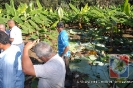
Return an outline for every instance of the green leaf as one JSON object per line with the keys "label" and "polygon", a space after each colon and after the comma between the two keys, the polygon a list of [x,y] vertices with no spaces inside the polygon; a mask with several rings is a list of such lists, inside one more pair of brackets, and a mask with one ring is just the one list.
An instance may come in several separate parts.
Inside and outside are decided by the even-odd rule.
{"label": "green leaf", "polygon": [[0,9],[0,15],[2,13],[2,9]]}
{"label": "green leaf", "polygon": [[35,35],[31,35],[30,38],[34,39],[38,39],[39,37],[38,36],[34,34]]}
{"label": "green leaf", "polygon": [[30,12],[35,9],[34,4],[33,2],[30,2],[27,9],[27,12]]}
{"label": "green leaf", "polygon": [[14,0],[10,0],[10,4],[12,9],[13,9],[13,13],[14,15],[12,16],[16,16],[16,10],[14,4]]}
{"label": "green leaf", "polygon": [[[11,14],[13,14],[13,10],[10,5],[9,6],[6,2],[5,4],[6,9],[6,13],[10,15]],[[12,10],[12,11],[11,12],[11,10]]]}
{"label": "green leaf", "polygon": [[42,12],[40,9],[35,9],[37,10],[31,10],[33,11],[29,12],[30,15],[34,15],[38,14]]}
{"label": "green leaf", "polygon": [[60,6],[58,9],[58,15],[60,19],[61,22],[61,18],[62,20],[64,13],[63,15],[63,10]]}
{"label": "green leaf", "polygon": [[91,8],[87,5],[89,4],[87,3],[84,8],[81,9],[80,14],[85,14],[87,12],[89,12],[87,11]]}
{"label": "green leaf", "polygon": [[34,79],[31,84],[31,88],[39,88],[37,87],[38,83],[38,79]]}
{"label": "green leaf", "polygon": [[40,33],[44,35],[47,31],[47,30],[44,26],[41,31],[40,29],[39,32]]}
{"label": "green leaf", "polygon": [[23,24],[28,28],[28,32],[31,33],[36,32],[36,30],[27,22]]}
{"label": "green leaf", "polygon": [[75,6],[70,3],[69,5],[71,8],[73,10],[77,13],[79,13],[79,11]]}
{"label": "green leaf", "polygon": [[29,34],[28,29],[25,25],[19,24],[22,30],[22,33],[27,34]]}
{"label": "green leaf", "polygon": [[46,16],[42,14],[38,14],[38,18],[43,21],[42,22],[41,24],[45,26],[50,26],[50,20],[49,20],[47,16],[46,18]]}
{"label": "green leaf", "polygon": [[0,17],[0,23],[4,23],[4,18]]}
{"label": "green leaf", "polygon": [[23,23],[25,24],[19,24],[22,29],[22,33],[27,34],[35,32],[35,31],[31,25],[27,22]]}
{"label": "green leaf", "polygon": [[54,13],[53,12],[52,6],[49,11],[50,13]]}
{"label": "green leaf", "polygon": [[43,8],[39,0],[36,0],[37,5],[39,9],[42,9]]}
{"label": "green leaf", "polygon": [[41,30],[35,22],[31,20],[29,20],[30,24],[37,30]]}
{"label": "green leaf", "polygon": [[124,5],[123,12],[124,10],[125,14],[129,16],[131,11],[130,8],[129,0],[125,0]]}
{"label": "green leaf", "polygon": [[[101,18],[100,17],[104,18],[105,17],[104,13],[99,12],[101,11],[95,10],[91,10],[93,16],[97,17]],[[94,14],[99,14],[97,15]]]}
{"label": "green leaf", "polygon": [[31,19],[37,23],[42,24],[43,24],[42,20],[37,16],[33,16]]}
{"label": "green leaf", "polygon": [[28,7],[26,3],[20,3],[20,4],[17,10],[19,14],[20,15],[26,12],[26,11]]}
{"label": "green leaf", "polygon": [[18,23],[23,23],[22,19],[17,16],[12,18],[12,19],[16,21]]}
{"label": "green leaf", "polygon": [[130,5],[129,2],[125,9],[125,13],[129,16],[130,16],[130,11],[131,13],[130,6]]}
{"label": "green leaf", "polygon": [[58,21],[54,22],[51,27],[51,28],[55,28],[57,24],[59,21],[58,19]]}

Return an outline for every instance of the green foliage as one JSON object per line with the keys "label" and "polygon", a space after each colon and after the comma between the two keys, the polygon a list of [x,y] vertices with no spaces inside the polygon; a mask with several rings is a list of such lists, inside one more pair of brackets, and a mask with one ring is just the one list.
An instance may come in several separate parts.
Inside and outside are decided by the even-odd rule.
{"label": "green foliage", "polygon": [[[40,38],[40,36],[44,35],[38,31],[43,30],[50,29],[52,25],[52,29],[53,28],[57,25],[53,23],[55,22],[57,23],[56,21],[60,19],[58,17],[57,19],[56,16],[58,15],[55,10],[55,13],[53,13],[43,7],[42,6],[40,2],[38,1],[40,0],[36,0],[37,5],[36,9],[32,1],[29,5],[25,3],[20,3],[20,4],[16,9],[14,5],[14,0],[11,0],[10,3],[10,4],[5,3],[5,9],[1,9],[0,11],[1,13],[0,17],[0,21],[1,23],[5,23],[10,19],[12,19],[16,21],[18,25],[22,30],[23,34],[28,34],[30,39],[30,37],[37,39],[35,38]],[[50,31],[48,31],[44,33],[48,34],[46,33]],[[53,19],[54,17],[55,17],[55,19]],[[62,18],[61,16],[60,20]]]}
{"label": "green foliage", "polygon": [[34,78],[32,79],[31,88],[38,88],[37,86],[38,84],[38,80],[40,79],[36,78]]}
{"label": "green foliage", "polygon": [[125,13],[125,14],[130,15],[131,9],[130,11],[130,7],[129,0],[125,0],[123,7],[124,5],[123,10]]}
{"label": "green foliage", "polygon": [[[77,24],[81,30],[82,29],[84,28],[82,26],[84,25],[90,28],[85,28],[91,33],[88,35],[92,35],[94,39],[95,38],[97,38],[97,36],[104,34],[102,33],[111,32],[112,34],[115,33],[121,33],[121,30],[117,28],[117,24],[127,25],[128,26],[133,27],[132,23],[133,21],[133,17],[132,19],[133,13],[133,6],[130,6],[129,2],[128,4],[128,0],[125,0],[124,5],[122,6],[110,6],[110,8],[97,6],[90,6],[87,4],[80,9],[72,4],[70,2],[69,4],[70,8],[66,9],[65,10],[62,6],[58,7],[59,8],[55,10],[51,7],[52,8],[45,8],[39,0],[35,0],[36,4],[35,5],[32,1],[28,4],[24,3],[19,3],[21,4],[16,7],[14,5],[14,0],[11,0],[10,3],[11,4],[5,3],[5,9],[0,9],[0,23],[5,23],[10,19],[11,19],[15,20],[20,28],[21,28],[24,35],[28,35],[29,38],[40,38],[43,40],[50,40],[45,36],[49,36],[51,40],[56,40],[56,37],[58,34],[50,36],[48,35],[52,34],[50,33],[56,31],[56,25],[59,21],[63,21],[63,22],[71,25],[73,24]],[[92,28],[95,29],[94,31],[90,29],[91,27]]]}
{"label": "green foliage", "polygon": [[36,0],[38,8],[41,9],[43,8],[39,0]]}
{"label": "green foliage", "polygon": [[58,14],[60,21],[63,17],[63,10],[60,6],[58,9]]}

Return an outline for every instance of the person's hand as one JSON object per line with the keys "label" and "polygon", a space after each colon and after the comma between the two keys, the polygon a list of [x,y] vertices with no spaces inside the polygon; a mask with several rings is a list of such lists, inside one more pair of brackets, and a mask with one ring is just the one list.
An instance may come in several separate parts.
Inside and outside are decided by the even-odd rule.
{"label": "person's hand", "polygon": [[31,41],[26,44],[24,48],[25,49],[29,50],[40,40],[36,39],[38,40]]}
{"label": "person's hand", "polygon": [[62,53],[61,58],[64,58],[64,55]]}

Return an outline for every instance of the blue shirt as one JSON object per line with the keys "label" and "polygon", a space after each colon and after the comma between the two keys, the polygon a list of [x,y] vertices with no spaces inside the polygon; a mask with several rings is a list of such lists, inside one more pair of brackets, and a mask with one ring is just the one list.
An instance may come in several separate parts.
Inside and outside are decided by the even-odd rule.
{"label": "blue shirt", "polygon": [[9,36],[10,33],[10,30],[6,30],[6,32]]}
{"label": "blue shirt", "polygon": [[19,48],[19,47],[12,45],[6,50],[4,51],[0,54],[0,88],[24,88],[24,80],[25,80],[24,78],[24,74],[22,70],[21,61],[21,52]]}
{"label": "blue shirt", "polygon": [[[62,55],[63,51],[64,53],[65,47],[69,46],[69,38],[67,32],[64,30],[63,30],[59,33],[58,38],[58,54],[61,55]],[[63,56],[67,56],[70,57],[70,51],[69,51]]]}

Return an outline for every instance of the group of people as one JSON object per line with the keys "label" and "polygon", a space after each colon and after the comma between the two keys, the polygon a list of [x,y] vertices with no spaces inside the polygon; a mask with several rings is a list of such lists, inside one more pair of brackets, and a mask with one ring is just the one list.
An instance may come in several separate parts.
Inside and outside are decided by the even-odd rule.
{"label": "group of people", "polygon": [[[0,88],[24,88],[25,74],[35,76],[39,78],[38,87],[39,88],[64,88],[64,84],[66,75],[71,75],[71,72],[69,66],[70,51],[69,50],[69,38],[67,33],[64,29],[64,24],[61,22],[60,21],[57,25],[57,29],[59,33],[58,38],[58,53],[54,52],[54,51],[50,45],[45,42],[40,42],[36,44],[37,40],[33,41],[29,41],[25,46],[23,42],[21,29],[20,29],[15,25],[15,21],[13,20],[9,20],[7,23],[9,27],[10,30],[7,31],[5,26],[4,24],[0,24],[0,47],[1,51],[0,56]],[[32,47],[37,56],[43,61],[44,61],[44,64],[33,65],[33,64],[29,56],[28,52]]]}

